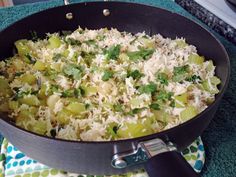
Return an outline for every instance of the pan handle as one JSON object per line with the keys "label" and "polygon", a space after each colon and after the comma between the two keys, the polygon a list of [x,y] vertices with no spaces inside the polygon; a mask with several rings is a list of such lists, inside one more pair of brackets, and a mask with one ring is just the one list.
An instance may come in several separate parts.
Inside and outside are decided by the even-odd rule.
{"label": "pan handle", "polygon": [[151,158],[146,162],[144,166],[149,176],[150,177],[200,177],[200,175],[196,173],[193,169],[180,153],[176,151],[168,151],[170,152],[165,152],[157,155]]}
{"label": "pan handle", "polygon": [[189,164],[184,158],[177,150],[176,146],[170,142],[165,143],[162,139],[156,138],[150,140],[139,142],[137,146],[134,150],[129,151],[115,154],[112,159],[111,165],[115,168],[121,169],[126,167],[143,163],[146,170],[149,176],[150,177],[200,177]]}

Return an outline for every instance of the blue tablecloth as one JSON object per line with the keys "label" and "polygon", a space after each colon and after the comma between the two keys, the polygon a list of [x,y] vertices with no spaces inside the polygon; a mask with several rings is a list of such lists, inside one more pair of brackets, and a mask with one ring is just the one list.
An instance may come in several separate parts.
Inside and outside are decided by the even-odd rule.
{"label": "blue tablecloth", "polygon": [[[217,37],[223,44],[227,50],[229,54],[231,62],[231,77],[229,87],[222,101],[214,119],[209,126],[202,136],[203,142],[205,143],[206,155],[206,164],[203,171],[203,177],[235,177],[236,175],[236,110],[236,54],[236,46],[229,42],[219,35],[215,34]],[[17,6],[9,8],[0,8],[0,30],[6,27],[10,24],[22,18],[23,17],[38,11],[51,7],[62,5],[62,0],[53,0],[49,2],[44,2],[32,4]],[[168,9],[181,14],[190,18],[196,19],[183,9],[171,0],[129,0],[135,2],[144,3]],[[72,2],[81,2],[77,0]]]}

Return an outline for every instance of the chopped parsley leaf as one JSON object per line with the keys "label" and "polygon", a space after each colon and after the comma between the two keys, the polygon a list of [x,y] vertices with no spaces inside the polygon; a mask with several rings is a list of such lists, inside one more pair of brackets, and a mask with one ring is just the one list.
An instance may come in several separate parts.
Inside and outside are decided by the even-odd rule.
{"label": "chopped parsley leaf", "polygon": [[81,87],[74,89],[74,94],[77,98],[81,96],[84,96],[85,94],[85,92],[83,88]]}
{"label": "chopped parsley leaf", "polygon": [[160,110],[160,105],[157,103],[152,103],[149,107],[154,110]]}
{"label": "chopped parsley leaf", "polygon": [[104,81],[108,81],[111,77],[112,79],[113,75],[112,71],[107,70],[105,71],[104,72],[104,73],[102,77],[103,82]]}
{"label": "chopped parsley leaf", "polygon": [[137,114],[143,111],[145,108],[136,108],[134,109],[129,113],[133,114]]}
{"label": "chopped parsley leaf", "polygon": [[185,66],[175,67],[174,66],[173,77],[173,81],[178,82],[180,82],[184,80],[188,77],[189,67],[189,65],[183,65]]}
{"label": "chopped parsley leaf", "polygon": [[168,75],[164,73],[157,73],[156,76],[157,82],[158,80],[161,84],[165,85],[168,85]]}
{"label": "chopped parsley leaf", "polygon": [[74,90],[70,89],[71,90],[66,90],[63,92],[62,93],[62,97],[73,97],[74,95]]}
{"label": "chopped parsley leaf", "polygon": [[65,42],[70,45],[75,45],[80,46],[82,43],[78,40],[71,38],[67,38]]}
{"label": "chopped parsley leaf", "polygon": [[63,73],[68,76],[73,78],[75,80],[79,80],[81,78],[82,72],[82,68],[74,64],[67,64],[63,69]]}
{"label": "chopped parsley leaf", "polygon": [[137,80],[141,78],[143,75],[143,74],[138,71],[140,70],[133,70],[135,71],[128,72],[127,77],[132,77],[135,81],[137,78]]}
{"label": "chopped parsley leaf", "polygon": [[84,60],[87,65],[90,66],[90,65],[92,62],[92,61],[95,57],[95,53],[90,52],[88,53],[89,52],[82,51],[80,55],[81,55],[81,56]]}
{"label": "chopped parsley leaf", "polygon": [[136,61],[139,60],[143,60],[141,59],[145,60],[151,57],[154,52],[154,49],[150,49],[140,48],[140,49],[139,51],[127,52],[127,54],[130,60]]}
{"label": "chopped parsley leaf", "polygon": [[96,43],[96,41],[91,39],[90,40],[84,41],[87,45],[95,45]]}
{"label": "chopped parsley leaf", "polygon": [[57,62],[57,61],[63,57],[63,55],[59,53],[58,53],[54,55],[52,59],[52,60]]}
{"label": "chopped parsley leaf", "polygon": [[192,76],[186,78],[186,81],[193,82],[191,83],[196,83],[197,81],[201,81],[201,77],[196,75],[192,75]]}
{"label": "chopped parsley leaf", "polygon": [[175,101],[173,99],[170,103],[170,106],[174,108],[175,106]]}
{"label": "chopped parsley leaf", "polygon": [[141,94],[146,93],[153,93],[157,91],[157,85],[153,83],[148,83],[150,84],[144,85],[139,87],[138,90]]}
{"label": "chopped parsley leaf", "polygon": [[117,104],[113,105],[114,110],[117,112],[122,112],[123,110],[123,109],[121,104]]}
{"label": "chopped parsley leaf", "polygon": [[28,53],[26,54],[25,55],[26,58],[30,64],[35,64],[36,62],[36,60]]}
{"label": "chopped parsley leaf", "polygon": [[118,44],[119,45],[115,45],[106,50],[105,51],[106,58],[109,60],[117,60],[120,53],[121,46]]}
{"label": "chopped parsley leaf", "polygon": [[172,92],[161,91],[157,94],[156,99],[159,100],[163,101],[170,100],[173,95],[173,92]]}

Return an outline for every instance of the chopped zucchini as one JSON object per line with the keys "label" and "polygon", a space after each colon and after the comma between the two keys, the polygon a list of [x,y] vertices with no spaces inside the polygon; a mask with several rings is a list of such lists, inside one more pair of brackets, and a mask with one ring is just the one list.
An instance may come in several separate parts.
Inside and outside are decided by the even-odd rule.
{"label": "chopped zucchini", "polygon": [[142,123],[142,121],[140,120],[136,123],[125,123],[124,126],[119,128],[117,132],[118,137],[123,138],[132,138],[144,136],[148,135],[153,133],[153,129],[152,128],[147,126],[147,124]]}
{"label": "chopped zucchini", "polygon": [[186,109],[181,112],[180,113],[180,118],[184,121],[186,121],[196,116],[198,113],[195,107],[193,106],[188,106]]}
{"label": "chopped zucchini", "polygon": [[186,106],[188,102],[188,97],[187,93],[183,93],[183,94],[175,96],[175,107],[180,108],[182,108]]}
{"label": "chopped zucchini", "polygon": [[61,46],[61,42],[59,37],[57,36],[51,36],[48,40],[49,44],[48,47],[52,49],[55,48],[59,48]]}
{"label": "chopped zucchini", "polygon": [[196,54],[190,54],[188,58],[189,62],[194,64],[201,65],[202,65],[204,61],[204,57],[200,56]]}
{"label": "chopped zucchini", "polygon": [[46,68],[45,62],[44,64],[43,62],[38,60],[38,62],[37,60],[33,67],[34,69],[40,71],[44,71]]}
{"label": "chopped zucchini", "polygon": [[20,79],[22,82],[27,83],[30,85],[34,85],[36,83],[37,79],[34,75],[30,74],[25,74],[21,76]]}
{"label": "chopped zucchini", "polygon": [[25,95],[24,97],[19,99],[19,102],[22,104],[26,104],[30,106],[37,106],[41,103],[40,102],[36,96],[34,95]]}
{"label": "chopped zucchini", "polygon": [[74,115],[79,115],[83,114],[86,110],[86,108],[84,104],[82,103],[77,102],[73,102],[69,104],[66,108],[66,109],[72,113]]}
{"label": "chopped zucchini", "polygon": [[65,109],[62,109],[59,113],[58,111],[57,117],[56,115],[57,121],[60,123],[58,124],[64,125],[68,124],[70,120],[70,118],[72,114],[69,110]]}

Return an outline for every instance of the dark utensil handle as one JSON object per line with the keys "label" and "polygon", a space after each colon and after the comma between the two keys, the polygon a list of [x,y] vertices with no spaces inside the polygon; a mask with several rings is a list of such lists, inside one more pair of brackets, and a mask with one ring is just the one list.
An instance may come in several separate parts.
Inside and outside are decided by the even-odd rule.
{"label": "dark utensil handle", "polygon": [[150,177],[200,177],[200,175],[196,173],[192,167],[190,165],[184,158],[181,154],[175,151],[170,151],[172,152],[167,152],[159,154],[155,156],[148,160],[149,161],[145,164],[145,168],[149,176]]}

